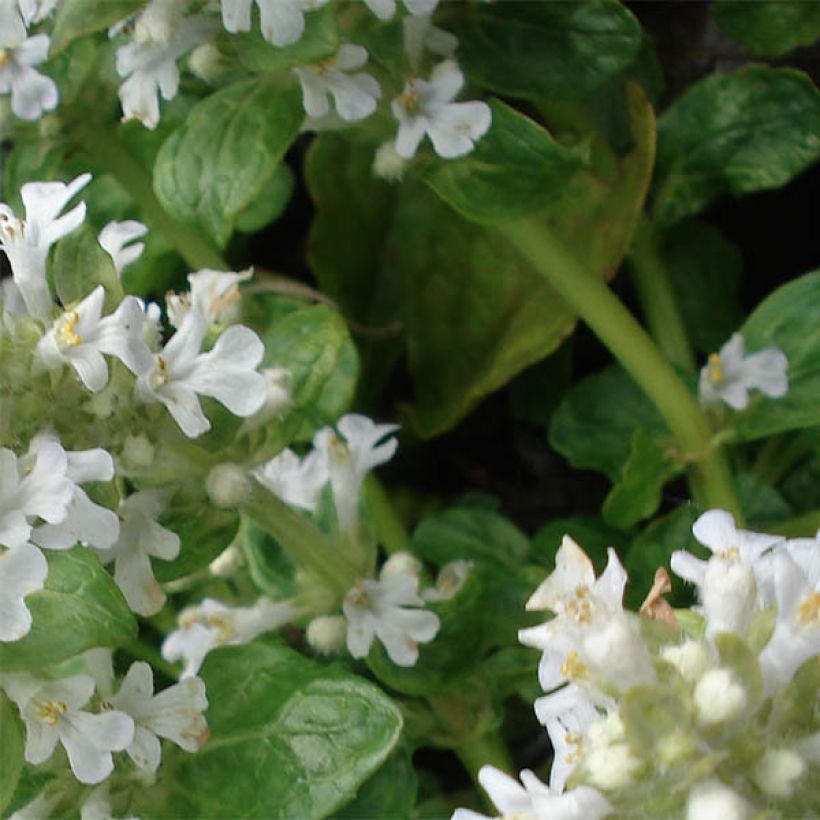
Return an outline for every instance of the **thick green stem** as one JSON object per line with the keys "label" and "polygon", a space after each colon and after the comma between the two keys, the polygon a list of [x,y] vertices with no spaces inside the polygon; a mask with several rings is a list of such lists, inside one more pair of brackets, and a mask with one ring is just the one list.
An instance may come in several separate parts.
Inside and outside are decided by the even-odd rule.
{"label": "thick green stem", "polygon": [[477,775],[482,766],[491,765],[515,778],[517,774],[516,767],[500,734],[496,731],[490,731],[479,737],[471,739],[454,750],[460,761],[473,780],[478,784]]}
{"label": "thick green stem", "polygon": [[660,349],[670,362],[694,374],[697,364],[678,305],[668,272],[660,252],[654,227],[647,217],[641,217],[633,238],[633,243],[627,259],[629,268],[649,330]]}
{"label": "thick green stem", "polygon": [[364,491],[366,504],[373,520],[377,538],[387,552],[391,554],[399,551],[411,551],[411,541],[384,487],[375,475],[371,473],[365,480]]}
{"label": "thick green stem", "polygon": [[742,512],[723,453],[713,441],[710,428],[698,402],[657,348],[650,337],[604,282],[584,268],[547,226],[528,220],[505,224],[500,229],[578,314],[609,349],[655,405],[675,438],[685,463],[695,498],[704,505],[726,509],[742,521]]}
{"label": "thick green stem", "polygon": [[254,481],[247,500],[241,509],[275,539],[291,557],[295,564],[311,571],[341,598],[351,588],[360,574],[360,570],[315,524],[289,507],[277,497]]}
{"label": "thick green stem", "polygon": [[228,269],[227,263],[209,241],[196,229],[177,221],[164,210],[154,193],[151,177],[142,165],[131,153],[127,146],[103,124],[91,121],[85,121],[74,124],[73,132],[77,145],[82,148],[93,152],[94,160],[100,164],[120,182],[154,226],[162,232],[192,269],[210,268],[224,270]]}

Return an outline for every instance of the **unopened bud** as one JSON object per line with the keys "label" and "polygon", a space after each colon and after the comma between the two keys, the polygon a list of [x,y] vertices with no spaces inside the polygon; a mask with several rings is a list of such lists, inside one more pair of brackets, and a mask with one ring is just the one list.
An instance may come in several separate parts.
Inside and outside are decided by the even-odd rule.
{"label": "unopened bud", "polygon": [[239,507],[247,498],[251,489],[251,484],[247,470],[239,465],[231,463],[224,463],[212,468],[206,479],[206,492],[215,506],[222,508],[231,509]]}
{"label": "unopened bud", "polygon": [[142,434],[136,435],[128,435],[124,441],[121,459],[126,468],[142,470],[151,466],[154,460],[155,454],[155,449],[153,445],[146,435]]}
{"label": "unopened bud", "polygon": [[381,568],[380,575],[382,579],[399,575],[410,575],[415,577],[419,576],[422,566],[420,561],[407,551],[400,551],[391,555]]}
{"label": "unopened bud", "polygon": [[710,665],[710,660],[707,648],[699,642],[692,640],[688,640],[680,645],[664,647],[661,651],[661,657],[666,661],[675,666],[685,680],[689,683],[693,683],[701,678]]}
{"label": "unopened bud", "polygon": [[374,158],[373,167],[373,171],[375,175],[390,182],[399,181],[402,177],[408,161],[399,156],[395,149],[395,144],[393,140],[383,143],[377,150]]}
{"label": "unopened bud", "polygon": [[241,552],[232,544],[226,549],[215,559],[210,563],[209,568],[210,573],[216,577],[227,578],[232,577],[244,562]]}
{"label": "unopened bud", "polygon": [[792,795],[795,783],[806,770],[806,764],[802,757],[794,751],[785,749],[767,749],[763,756],[757,764],[754,770],[754,776],[755,782],[762,791],[769,795],[780,798],[786,798]]}
{"label": "unopened bud", "polygon": [[746,706],[748,699],[746,690],[734,677],[728,669],[718,668],[706,672],[694,688],[694,702],[698,712],[698,720],[703,725],[708,725],[720,723],[732,720],[740,714]]}
{"label": "unopened bud", "polygon": [[306,635],[309,645],[318,652],[325,655],[336,654],[342,650],[345,644],[347,628],[347,621],[343,616],[339,615],[321,616],[314,619],[307,626]]}
{"label": "unopened bud", "polygon": [[189,58],[188,65],[192,72],[206,82],[210,83],[219,78],[228,68],[228,64],[219,49],[213,43],[205,43],[194,49]]}
{"label": "unopened bud", "polygon": [[590,784],[604,790],[624,788],[632,783],[641,766],[641,761],[636,757],[625,743],[614,744],[590,749],[585,756],[584,764],[587,772],[587,779]]}
{"label": "unopened bud", "polygon": [[756,608],[757,590],[753,570],[749,564],[715,555],[708,562],[701,587],[701,595],[707,622],[707,635],[712,636],[721,632],[731,632],[745,636]]}
{"label": "unopened bud", "polygon": [[742,797],[717,779],[711,779],[694,785],[690,791],[686,813],[686,820],[714,820],[718,818],[722,820],[744,820],[748,814],[746,805]]}

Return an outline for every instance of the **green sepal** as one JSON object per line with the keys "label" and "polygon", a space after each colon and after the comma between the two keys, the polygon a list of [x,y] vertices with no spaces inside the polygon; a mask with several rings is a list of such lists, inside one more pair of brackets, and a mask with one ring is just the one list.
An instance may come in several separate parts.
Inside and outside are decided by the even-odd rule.
{"label": "green sepal", "polygon": [[721,663],[732,671],[734,677],[744,688],[748,694],[748,711],[752,712],[760,701],[763,691],[763,681],[756,653],[750,647],[747,642],[734,633],[721,633],[715,636],[714,641]]}
{"label": "green sepal", "polygon": [[820,731],[820,711],[817,707],[820,690],[820,657],[814,656],[800,666],[789,683],[777,692],[773,699],[768,725],[768,730],[773,736],[786,741],[809,736]]}

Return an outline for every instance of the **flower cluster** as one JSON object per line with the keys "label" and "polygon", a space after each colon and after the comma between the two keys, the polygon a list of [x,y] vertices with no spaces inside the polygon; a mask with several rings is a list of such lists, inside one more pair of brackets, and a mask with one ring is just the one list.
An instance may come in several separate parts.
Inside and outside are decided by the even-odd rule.
{"label": "flower cluster", "polygon": [[[632,805],[638,788],[651,816],[744,817],[761,806],[778,807],[787,814],[808,811],[800,795],[807,792],[811,767],[818,763],[818,734],[787,705],[816,699],[816,670],[820,648],[820,565],[820,539],[787,539],[738,529],[730,513],[714,509],[699,517],[692,528],[696,539],[713,553],[707,561],[680,550],[672,556],[672,570],[697,587],[700,604],[691,611],[673,610],[653,592],[642,611],[651,618],[642,618],[622,608],[626,573],[611,548],[605,572],[596,579],[591,561],[573,540],[566,536],[556,556],[556,568],[528,601],[528,609],[552,611],[554,618],[542,625],[520,631],[521,642],[542,651],[538,677],[545,694],[535,702],[535,714],[547,730],[555,752],[548,786],[529,771],[521,772],[521,785],[493,767],[485,766],[478,777],[503,816],[590,818],[615,816]],[[476,817],[474,811],[458,810],[456,819]]]}

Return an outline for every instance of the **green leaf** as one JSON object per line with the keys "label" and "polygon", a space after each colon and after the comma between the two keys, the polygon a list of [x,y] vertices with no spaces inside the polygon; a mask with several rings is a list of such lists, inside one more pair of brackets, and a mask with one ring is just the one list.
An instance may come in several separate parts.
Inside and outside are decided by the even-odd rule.
{"label": "green leaf", "polygon": [[295,567],[276,540],[250,519],[245,519],[242,526],[241,544],[251,578],[259,588],[274,600],[280,600],[291,596],[296,592]]}
{"label": "green leaf", "polygon": [[240,80],[212,94],[192,108],[187,120],[163,144],[154,167],[154,185],[157,196],[165,208],[180,220],[200,225],[221,247],[227,242],[239,214],[259,197],[268,184],[285,152],[297,136],[304,116],[298,89],[292,86],[283,88],[277,76]]}
{"label": "green leaf", "polygon": [[742,471],[737,474],[735,484],[746,519],[748,528],[759,531],[777,530],[776,525],[794,516],[794,511],[779,492],[769,484],[764,483],[759,476],[752,472]]}
{"label": "green leaf", "polygon": [[305,30],[299,39],[294,43],[285,47],[273,46],[262,37],[260,29],[256,26],[248,33],[234,34],[224,37],[221,47],[230,55],[236,58],[249,71],[270,73],[316,62],[332,57],[337,52],[339,45],[339,37],[336,24],[336,10],[331,4],[305,15]]}
{"label": "green leaf", "polygon": [[633,433],[629,455],[621,470],[620,477],[605,499],[602,511],[604,519],[610,524],[621,529],[628,529],[638,522],[654,514],[661,502],[661,495],[664,484],[681,471],[681,467],[665,451],[657,438],[638,426]]}
{"label": "green leaf", "polygon": [[[208,689],[210,740],[196,755],[178,754],[170,778],[157,784],[154,811],[162,816],[272,818],[323,818],[350,800],[360,786],[382,765],[399,739],[402,718],[393,703],[374,685],[336,667],[325,667],[281,646],[258,642],[249,645],[223,648],[209,654],[201,673]],[[140,816],[152,814],[137,807]]]}
{"label": "green leaf", "polygon": [[383,766],[368,780],[361,786],[354,800],[333,816],[339,820],[345,818],[349,820],[382,820],[382,818],[408,818],[415,804],[418,787],[418,780],[412,761],[411,750],[407,743],[403,743],[389,756]]}
{"label": "green leaf", "polygon": [[65,0],[59,4],[52,32],[50,44],[50,56],[54,56],[61,52],[74,40],[85,35],[104,30],[113,24],[130,16],[145,4],[146,0]]}
{"label": "green leaf", "polygon": [[582,3],[503,3],[466,6],[451,23],[459,39],[459,59],[471,80],[498,93],[531,100],[582,98],[629,66],[638,53],[642,38],[641,26],[628,10],[613,0],[594,0]]}
{"label": "green leaf", "polygon": [[716,351],[741,325],[743,318],[739,297],[740,279],[743,263],[739,249],[725,238],[712,226],[694,219],[689,219],[673,226],[660,236],[661,250],[687,331],[695,347],[704,354]]}
{"label": "green leaf", "polygon": [[531,549],[531,557],[537,560],[550,570],[555,568],[555,556],[561,544],[564,535],[568,535],[580,545],[593,561],[600,574],[607,563],[607,548],[612,545],[620,553],[626,537],[624,533],[598,518],[575,516],[553,519],[538,530],[532,540]]}
{"label": "green leaf", "polygon": [[24,764],[25,729],[19,715],[17,707],[0,690],[0,812],[4,812],[10,801],[16,789]]}
{"label": "green leaf", "polygon": [[820,36],[820,5],[802,0],[758,0],[752,3],[741,0],[717,0],[714,7],[715,20],[721,29],[738,42],[753,56],[766,57],[778,57],[799,47],[812,45]]}
{"label": "green leaf", "polygon": [[820,156],[820,94],[808,76],[796,70],[751,66],[731,73],[711,75],[689,88],[659,119],[657,169],[654,192],[654,211],[659,222],[665,226],[703,209],[720,194],[729,193],[736,196],[749,192],[780,187],[809,166]]}
{"label": "green leaf", "polygon": [[581,381],[566,393],[563,401],[554,415],[549,430],[549,443],[577,469],[592,469],[606,474],[614,484],[620,479],[622,469],[629,459],[635,430],[642,429],[644,436],[658,440],[669,434],[658,412],[630,376],[618,366],[614,365]]}
{"label": "green leaf", "polygon": [[254,233],[266,226],[278,218],[285,209],[292,195],[294,186],[294,174],[287,165],[280,163],[257,198],[236,216],[235,226],[237,230],[246,233]]}
{"label": "green leaf", "polygon": [[555,141],[547,131],[531,119],[497,99],[490,101],[492,124],[488,133],[478,140],[475,150],[460,159],[446,162],[435,162],[424,178],[439,196],[468,219],[489,224],[517,219],[543,207],[557,198],[569,177],[582,166],[581,156]]}
{"label": "green leaf", "polygon": [[47,551],[49,569],[45,589],[27,596],[26,603],[33,616],[32,630],[19,641],[0,645],[0,668],[5,672],[32,670],[70,658],[92,647],[115,647],[133,639],[136,634],[136,621],[113,579],[90,550],[77,547],[69,551]]}
{"label": "green leaf", "polygon": [[820,730],[820,714],[817,709],[807,709],[807,704],[816,704],[820,690],[820,657],[814,656],[801,665],[795,673],[791,681],[774,696],[768,728],[774,737],[781,738],[785,741],[809,735]]}
{"label": "green leaf", "polygon": [[59,299],[67,308],[86,297],[99,285],[103,285],[106,293],[105,304],[106,310],[112,310],[120,303],[124,294],[111,257],[99,244],[96,233],[92,227],[86,224],[59,241],[56,246],[52,269],[53,282]]}
{"label": "green leaf", "polygon": [[789,430],[805,428],[820,424],[820,403],[816,400],[820,392],[820,271],[815,271],[792,281],[774,291],[759,305],[739,330],[745,341],[747,355],[770,346],[778,347],[788,358],[789,390],[783,398],[772,399],[755,392],[751,394],[749,408],[739,413],[732,413],[724,433],[734,441],[747,441]]}

